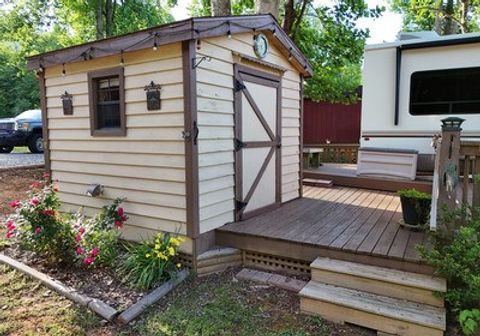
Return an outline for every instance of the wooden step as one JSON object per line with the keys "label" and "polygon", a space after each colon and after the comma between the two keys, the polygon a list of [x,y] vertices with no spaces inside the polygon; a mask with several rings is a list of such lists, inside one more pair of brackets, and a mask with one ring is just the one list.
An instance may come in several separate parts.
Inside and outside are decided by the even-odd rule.
{"label": "wooden step", "polygon": [[303,184],[305,185],[312,186],[323,187],[328,188],[333,187],[333,182],[330,180],[319,179],[313,178],[304,178],[303,180]]}
{"label": "wooden step", "polygon": [[197,257],[197,270],[196,268],[197,275],[201,276],[208,275],[213,273],[222,272],[230,267],[234,267],[238,266],[242,264],[242,254],[240,250],[234,248],[226,247],[216,247],[203,253]]}
{"label": "wooden step", "polygon": [[324,284],[311,280],[300,292],[301,302],[301,310],[306,313],[319,315],[329,320],[347,322],[379,331],[395,335],[412,336],[441,336],[446,328],[445,309],[411,302],[356,290]]}
{"label": "wooden step", "polygon": [[311,274],[312,280],[324,283],[367,292],[429,305],[440,307],[444,307],[444,300],[438,293],[446,293],[446,283],[445,279],[440,278],[427,275],[407,272],[386,268],[326,258],[317,258],[311,265]]}

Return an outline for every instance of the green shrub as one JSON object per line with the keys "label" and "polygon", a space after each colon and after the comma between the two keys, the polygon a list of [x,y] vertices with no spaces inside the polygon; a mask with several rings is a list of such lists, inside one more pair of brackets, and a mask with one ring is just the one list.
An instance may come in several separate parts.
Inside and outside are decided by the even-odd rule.
{"label": "green shrub", "polygon": [[466,336],[474,336],[480,335],[480,309],[472,309],[470,310],[465,310],[461,311],[459,317],[459,321],[461,325],[463,331]]}
{"label": "green shrub", "polygon": [[464,208],[456,211],[444,214],[441,220],[442,224],[437,232],[430,233],[431,247],[427,248],[423,247],[419,248],[421,256],[431,265],[434,267],[437,274],[447,279],[448,288],[445,299],[449,307],[453,312],[458,313],[462,310],[474,308],[478,307],[480,303],[480,217],[477,210]]}
{"label": "green shrub", "polygon": [[118,229],[122,227],[127,218],[120,206],[122,199],[116,199],[109,205],[103,207],[99,213],[92,218],[85,217],[80,210],[74,214],[59,214],[60,203],[54,185],[38,182],[34,182],[27,201],[14,201],[9,204],[16,211],[6,220],[6,238],[17,243],[22,247],[46,258],[48,262],[67,264],[79,263],[89,267],[98,266],[112,266],[118,255],[120,233]]}
{"label": "green shrub", "polygon": [[400,197],[410,198],[414,199],[427,200],[431,200],[431,194],[423,192],[417,190],[412,188],[413,189],[408,189],[400,190],[397,192]]}
{"label": "green shrub", "polygon": [[45,257],[48,262],[66,264],[72,264],[75,258],[74,251],[75,242],[74,235],[69,225],[65,220],[64,216],[59,213],[60,202],[57,196],[55,187],[51,184],[35,183],[29,193],[29,199],[26,201],[10,201],[10,205],[16,212],[8,218],[6,222],[7,233],[5,238],[15,240],[23,248],[34,252]]}
{"label": "green shrub", "polygon": [[180,263],[175,264],[175,258],[177,255],[177,248],[184,240],[179,237],[175,237],[168,233],[158,233],[154,240],[146,240],[139,244],[131,244],[127,246],[127,254],[121,267],[121,271],[126,279],[134,288],[141,289],[147,289],[152,287],[162,281],[168,280],[172,275],[176,269],[181,267]]}

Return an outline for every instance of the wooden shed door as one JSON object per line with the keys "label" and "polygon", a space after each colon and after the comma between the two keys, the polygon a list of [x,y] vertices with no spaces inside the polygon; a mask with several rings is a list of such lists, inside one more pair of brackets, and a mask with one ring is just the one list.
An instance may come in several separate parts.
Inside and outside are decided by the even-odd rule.
{"label": "wooden shed door", "polygon": [[281,144],[280,105],[280,78],[272,75],[236,65],[235,70],[235,129],[236,203],[236,219],[240,220],[250,217],[279,205],[281,201],[280,197],[281,177],[281,156],[280,152]]}

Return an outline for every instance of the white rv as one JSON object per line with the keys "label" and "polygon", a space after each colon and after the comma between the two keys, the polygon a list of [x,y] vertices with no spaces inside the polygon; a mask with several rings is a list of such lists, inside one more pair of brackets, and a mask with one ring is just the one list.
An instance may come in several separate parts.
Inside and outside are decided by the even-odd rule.
{"label": "white rv", "polygon": [[480,34],[476,33],[438,37],[433,34],[421,34],[410,33],[405,40],[405,35],[395,42],[366,46],[363,76],[363,91],[360,147],[394,148],[399,149],[411,149],[419,151],[418,170],[433,170],[433,150],[430,145],[432,136],[440,131],[441,119],[451,116],[467,119],[462,126],[464,136],[468,139],[480,140]]}

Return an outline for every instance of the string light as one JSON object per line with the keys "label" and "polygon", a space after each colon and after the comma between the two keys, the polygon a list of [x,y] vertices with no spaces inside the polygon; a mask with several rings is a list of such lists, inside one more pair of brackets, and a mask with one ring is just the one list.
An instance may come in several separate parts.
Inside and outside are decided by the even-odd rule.
{"label": "string light", "polygon": [[[257,30],[265,30],[269,29],[274,37],[277,37],[277,28],[273,22],[255,27],[251,27],[235,22],[226,21],[214,26],[203,29],[193,28],[194,36],[197,36],[204,32],[214,30],[224,25],[228,25],[227,36],[228,40],[232,38],[231,24],[232,25],[245,29],[250,29],[253,33],[253,39],[257,39]],[[153,44],[152,49],[157,52],[159,45],[157,42],[158,33],[150,33],[148,36],[119,51],[120,53],[120,65],[125,66],[124,55],[124,51],[144,43],[150,39],[153,39]],[[73,57],[64,63],[62,65],[62,76],[66,76],[65,64],[81,58],[86,61],[94,59],[93,53],[94,47],[90,47],[78,55]],[[118,51],[114,49],[95,47],[100,50],[107,53]],[[308,68],[308,64],[304,58],[302,61],[299,60],[306,71]],[[288,60],[291,61],[293,57],[292,47],[289,48]],[[197,38],[196,45],[196,49],[201,50],[201,40]],[[40,73],[44,71],[44,67],[41,62],[37,71]],[[164,35],[174,34],[178,34],[178,32],[168,32]]]}
{"label": "string light", "polygon": [[158,33],[155,33],[154,36],[153,50],[156,51],[158,50],[158,45],[156,39],[158,35]]}

